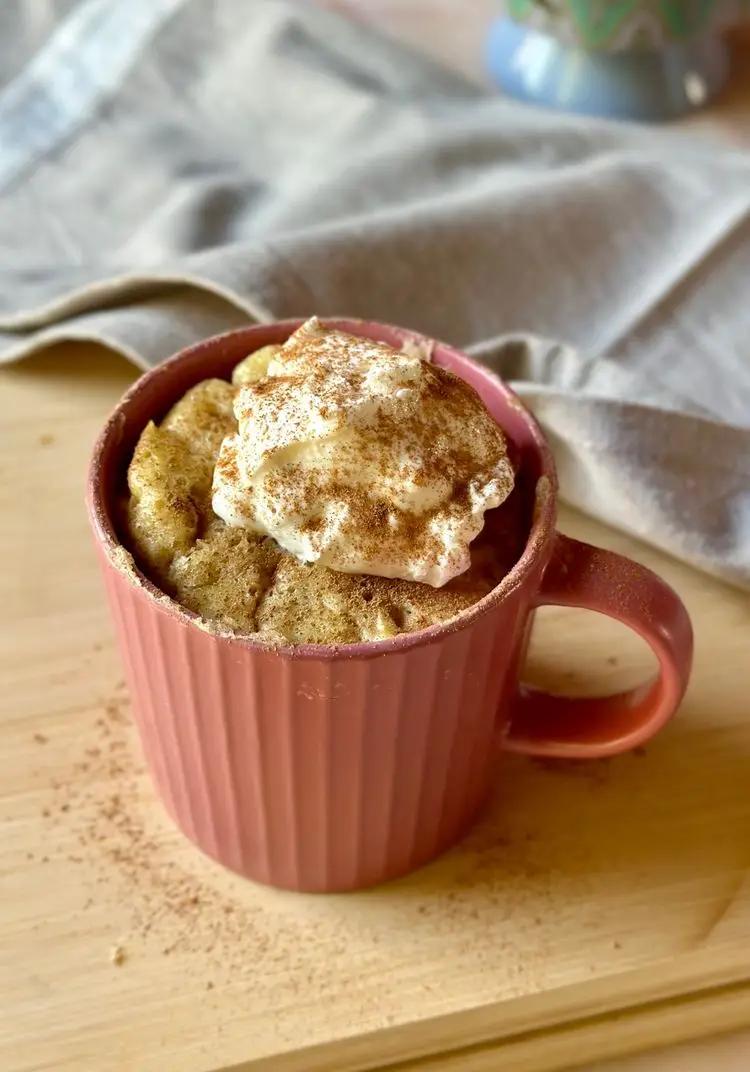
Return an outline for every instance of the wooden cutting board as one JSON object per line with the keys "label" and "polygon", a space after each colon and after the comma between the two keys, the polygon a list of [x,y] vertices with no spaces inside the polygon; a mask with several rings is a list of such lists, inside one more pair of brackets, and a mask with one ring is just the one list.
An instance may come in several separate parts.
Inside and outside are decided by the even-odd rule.
{"label": "wooden cutting board", "polygon": [[[563,529],[633,555],[665,575],[683,595],[694,617],[698,644],[694,681],[678,718],[660,738],[638,754],[584,766],[504,759],[504,777],[484,819],[462,845],[416,875],[368,893],[324,898],[279,893],[241,881],[204,858],[175,831],[157,803],[144,774],[92,553],[82,503],[86,454],[104,415],[134,374],[130,365],[101,349],[59,348],[0,372],[1,603],[0,778],[0,1068],[153,1072],[244,1068],[307,1072],[377,1068],[541,1071],[750,1023],[750,886],[745,878],[750,850],[750,599],[654,551],[567,511]],[[621,627],[584,612],[547,610],[540,616],[531,658],[530,676],[565,691],[599,690],[633,684],[650,668],[650,654]]]}

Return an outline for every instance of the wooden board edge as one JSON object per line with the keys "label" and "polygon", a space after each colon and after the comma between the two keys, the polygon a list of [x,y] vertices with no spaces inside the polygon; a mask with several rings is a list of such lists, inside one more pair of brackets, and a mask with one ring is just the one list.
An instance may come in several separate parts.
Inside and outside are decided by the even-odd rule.
{"label": "wooden board edge", "polygon": [[[544,1072],[610,1056],[618,1056],[750,1025],[750,962],[735,947],[719,957],[716,950],[704,949],[627,972],[407,1024],[268,1057],[252,1058],[230,1066],[215,1066],[212,1072],[329,1072],[334,1068],[339,1072],[480,1072]],[[563,1064],[555,1054],[570,1050]]]}
{"label": "wooden board edge", "polygon": [[614,1015],[602,1015],[525,1033],[493,1043],[380,1067],[386,1072],[558,1072],[593,1062],[623,1057],[745,1028],[750,1026],[750,981],[626,1009]]}

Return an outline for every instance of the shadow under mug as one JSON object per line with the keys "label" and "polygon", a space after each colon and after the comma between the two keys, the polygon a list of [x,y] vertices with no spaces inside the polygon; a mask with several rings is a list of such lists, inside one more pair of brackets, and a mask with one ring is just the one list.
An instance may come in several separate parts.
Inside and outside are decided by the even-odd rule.
{"label": "shadow under mug", "polygon": [[[652,572],[625,558],[561,535],[555,530],[557,483],[552,455],[535,420],[499,378],[447,344],[433,343],[432,359],[470,383],[515,444],[519,459],[519,487],[526,504],[529,537],[519,562],[489,595],[450,622],[382,641],[344,645],[277,646],[258,639],[217,633],[159,591],[134,565],[121,544],[116,527],[116,502],[134,446],[148,419],[159,419],[186,390],[206,377],[228,377],[234,364],[258,347],[283,342],[301,321],[250,326],[194,345],[142,376],[113,411],[94,448],[88,487],[88,507],[146,761],[164,805],[181,830],[209,856],[251,879],[298,891],[341,891],[371,886],[419,867],[454,844],[475,816],[497,775],[495,747],[536,756],[588,759],[614,755],[646,742],[673,715],[686,689],[692,658],[692,631],[687,612],[676,594]],[[649,643],[660,662],[656,679],[633,690],[604,698],[570,699],[524,688],[519,682],[534,610],[544,604],[589,608],[625,622]],[[336,318],[325,323],[400,347],[406,339],[424,340],[413,332],[377,323]]]}

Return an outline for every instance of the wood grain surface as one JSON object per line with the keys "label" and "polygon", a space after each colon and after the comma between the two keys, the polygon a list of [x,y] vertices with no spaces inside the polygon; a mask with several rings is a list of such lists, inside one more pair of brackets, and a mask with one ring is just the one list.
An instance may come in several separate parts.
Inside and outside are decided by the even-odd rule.
{"label": "wood grain surface", "polygon": [[[413,1068],[537,1070],[556,1068],[750,1023],[750,886],[746,878],[750,843],[749,602],[746,596],[578,515],[563,512],[564,530],[630,554],[663,574],[686,599],[697,630],[696,670],[687,699],[672,726],[643,752],[596,764],[540,764],[514,757],[503,760],[488,813],[464,843],[430,867],[389,886],[355,896],[311,897],[269,891],[238,879],[204,858],[177,833],[155,800],[143,771],[82,509],[84,476],[89,447],[105,415],[134,374],[129,364],[102,349],[81,346],[54,349],[0,372],[1,563],[0,740],[1,757],[0,1067],[7,1072],[36,1069],[209,1070],[237,1067],[282,1070]],[[553,609],[540,616],[528,670],[533,679],[566,691],[583,692],[631,684],[651,669],[651,656],[623,627],[588,613]]]}

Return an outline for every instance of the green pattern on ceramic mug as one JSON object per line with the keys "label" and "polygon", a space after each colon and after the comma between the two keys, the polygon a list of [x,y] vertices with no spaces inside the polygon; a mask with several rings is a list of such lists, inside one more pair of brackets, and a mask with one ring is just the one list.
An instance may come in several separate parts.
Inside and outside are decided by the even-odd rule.
{"label": "green pattern on ceramic mug", "polygon": [[630,48],[658,47],[666,43],[684,40],[705,31],[710,26],[728,21],[748,8],[747,0],[690,0],[508,0],[507,9],[512,18],[533,24],[592,50],[611,50]]}

